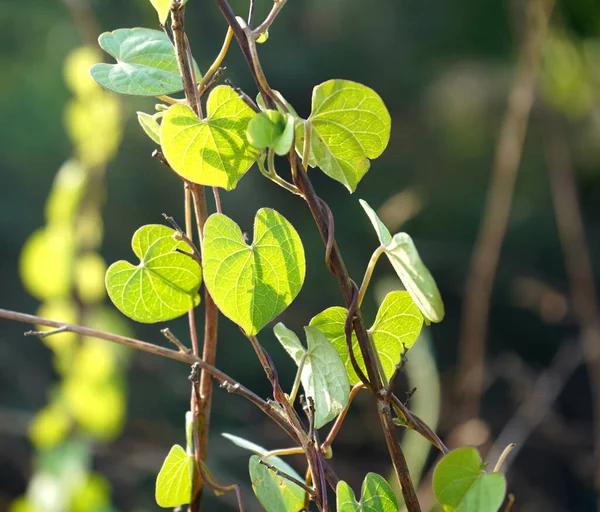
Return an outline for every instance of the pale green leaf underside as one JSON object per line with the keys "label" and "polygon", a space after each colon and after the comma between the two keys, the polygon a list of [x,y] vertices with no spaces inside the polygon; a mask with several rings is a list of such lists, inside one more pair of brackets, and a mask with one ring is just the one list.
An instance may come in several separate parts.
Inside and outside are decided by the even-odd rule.
{"label": "pale green leaf underside", "polygon": [[393,238],[391,243],[385,247],[385,252],[400,279],[425,317],[432,322],[441,322],[444,316],[444,306],[437,286],[433,277],[422,261],[411,237],[405,233],[397,233]]}
{"label": "pale green leaf underside", "polygon": [[157,477],[156,484],[155,498],[158,505],[164,508],[171,508],[190,503],[192,491],[192,477],[193,461],[192,457],[188,456],[183,448],[178,445],[174,445],[167,456]]}
{"label": "pale green leaf underside", "polygon": [[255,115],[254,111],[245,103],[230,86],[217,86],[210,94],[207,104],[207,118],[200,120],[189,107],[182,105],[172,105],[164,116],[161,126],[161,143],[164,155],[175,171],[187,180],[207,186],[221,187],[231,191],[256,160],[259,152],[247,143],[246,132],[248,124]]}
{"label": "pale green leaf underside", "polygon": [[381,98],[371,89],[363,85],[348,80],[330,80],[314,88],[312,102],[312,111],[308,120],[311,131],[311,150],[314,161],[327,175],[346,186],[350,192],[354,191],[358,183],[370,167],[369,159],[377,158],[383,152],[389,141],[391,126],[391,118]]}
{"label": "pale green leaf underside", "polygon": [[[148,96],[158,96],[177,92],[183,90],[183,83],[180,75],[174,50],[172,45],[164,32],[142,28],[121,29],[101,34],[99,38],[99,44],[108,53],[116,59],[117,63],[113,64],[100,63],[92,66],[90,73],[93,79],[104,87],[114,92],[122,94]],[[197,79],[201,77],[200,72],[195,64]]]}
{"label": "pale green leaf underside", "polygon": [[[253,453],[262,457],[270,451],[252,442],[238,436],[226,433],[222,433],[222,436],[229,440],[236,445]],[[279,457],[275,456],[269,456],[266,460],[271,464],[288,474],[302,481],[302,478],[292,467]]]}
{"label": "pale green leaf underside", "polygon": [[278,475],[259,462],[261,457],[254,455],[250,458],[249,467],[249,471],[253,489],[256,495],[266,512],[271,512],[298,511],[303,508],[305,492],[301,487]]}
{"label": "pale green leaf underside", "polygon": [[167,19],[170,10],[171,4],[172,6],[174,0],[149,0],[157,12],[159,19],[160,23],[164,25]]}
{"label": "pale green leaf underside", "polygon": [[389,231],[372,208],[363,200],[359,200],[361,205],[368,216],[377,234],[379,241],[402,283],[419,307],[425,318],[432,322],[440,322],[444,316],[444,306],[438,288],[431,274],[422,261],[411,237],[405,233],[398,233],[392,237]]}
{"label": "pale green leaf underside", "polygon": [[435,468],[433,485],[436,497],[446,512],[497,512],[504,500],[506,489],[506,484],[503,475],[496,473],[487,474],[483,472],[481,457],[475,448],[466,447],[455,450],[446,455]]}
{"label": "pale green leaf underside", "polygon": [[263,208],[257,212],[255,219],[253,241],[252,245],[248,246],[238,225],[223,214],[212,214],[205,224],[203,256],[204,277],[206,285],[212,297],[222,313],[243,328],[248,335],[255,335],[268,323],[289,306],[300,290],[304,281],[305,273],[305,256],[301,240],[292,225],[275,210]]}
{"label": "pale green leaf underside", "polygon": [[122,313],[136,321],[144,323],[152,323],[169,320],[180,316],[199,304],[200,299],[197,292],[201,283],[202,274],[200,266],[189,256],[176,252],[176,248],[190,253],[190,247],[183,241],[177,241],[173,238],[174,230],[160,225],[147,225],[138,229],[132,237],[132,249],[141,262],[136,266],[126,261],[119,261],[110,266],[106,275],[106,287],[111,300]]}
{"label": "pale green leaf underside", "polygon": [[360,199],[359,202],[363,208],[372,224],[377,234],[379,240],[382,246],[389,246],[392,242],[392,237],[389,231],[385,225],[380,219],[374,210],[370,206],[366,201]]}
{"label": "pale green leaf underside", "polygon": [[[313,397],[315,409],[315,427],[320,428],[335,418],[344,408],[347,404],[350,390],[346,369],[337,351],[319,329],[310,326],[305,328],[308,348],[301,375],[301,380],[306,396]],[[280,323],[275,326],[274,331],[280,342],[298,366],[305,351],[295,334]]]}
{"label": "pale green leaf underside", "polygon": [[[369,331],[380,358],[385,375],[390,378],[394,372],[396,365],[400,362],[403,351],[411,348],[418,337],[423,323],[423,317],[408,293],[404,291],[394,291],[387,295],[380,307],[375,321]],[[344,331],[344,326],[347,313],[347,309],[340,307],[332,307],[320,313],[311,320],[310,325],[318,328],[327,338],[339,354],[347,370],[350,385],[354,385],[360,381],[353,368],[347,348]],[[353,332],[353,348],[358,364],[366,375],[366,369],[358,344],[358,340]]]}
{"label": "pale green leaf underside", "polygon": [[398,512],[398,505],[394,494],[386,480],[382,477],[374,473],[368,473],[363,483],[361,490],[361,498],[360,503],[357,502],[353,490],[343,481],[339,482],[336,490],[337,504],[337,512]]}
{"label": "pale green leaf underside", "polygon": [[160,145],[160,125],[152,115],[147,114],[143,112],[138,111],[137,114],[138,121],[141,127],[151,140]]}

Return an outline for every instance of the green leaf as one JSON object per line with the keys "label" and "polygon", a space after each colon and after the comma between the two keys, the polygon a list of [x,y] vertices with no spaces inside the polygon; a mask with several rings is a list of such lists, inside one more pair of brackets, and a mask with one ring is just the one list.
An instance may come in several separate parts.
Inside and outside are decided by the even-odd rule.
{"label": "green leaf", "polygon": [[161,125],[161,143],[164,155],[175,171],[187,180],[207,186],[215,186],[231,190],[254,163],[259,152],[247,143],[246,132],[250,120],[255,116],[255,112],[245,103],[230,86],[218,86],[212,90],[208,99],[206,119],[199,119],[189,107],[182,105],[173,105],[167,110]]}
{"label": "green leaf", "polygon": [[[229,440],[236,445],[264,458],[263,456],[270,452],[262,447],[252,442],[242,438],[241,437],[226,433],[222,433],[222,436]],[[292,467],[279,457],[275,456],[268,456],[265,460],[287,474],[301,480],[302,478]]]}
{"label": "green leaf", "polygon": [[172,4],[173,4],[174,0],[149,0],[157,12],[158,14],[161,25],[164,25],[167,19]]}
{"label": "green leaf", "polygon": [[276,153],[281,156],[289,152],[293,141],[294,133],[294,120],[293,116],[273,110],[267,110],[258,114],[248,123],[247,133],[247,137],[250,144],[257,149],[274,148]]}
{"label": "green leaf", "polygon": [[270,469],[260,463],[260,456],[254,455],[250,458],[249,467],[249,471],[253,489],[263,508],[268,512],[296,511],[303,508],[305,492],[301,487],[291,482],[285,478],[277,475]]}
{"label": "green leaf", "polygon": [[238,225],[223,214],[214,214],[209,217],[204,228],[203,266],[205,283],[212,297],[222,313],[243,328],[248,335],[255,335],[268,323],[288,307],[301,289],[305,275],[305,256],[301,240],[292,225],[282,216],[274,210],[263,208],[256,214],[254,226],[254,242],[248,246]]}
{"label": "green leaf", "polygon": [[156,489],[155,496],[157,504],[161,507],[166,508],[171,508],[190,503],[192,491],[193,458],[187,454],[185,450],[179,445],[174,445],[165,459],[156,480]]}
{"label": "green leaf", "polygon": [[[158,96],[177,92],[183,90],[183,82],[180,75],[174,49],[168,38],[164,32],[142,28],[121,29],[101,34],[99,38],[99,44],[108,53],[116,59],[116,64],[99,63],[91,67],[90,72],[93,79],[104,87],[114,92],[122,94],[146,96]],[[197,78],[202,75],[194,62]]]}
{"label": "green leaf", "polygon": [[138,111],[137,114],[138,121],[140,125],[146,134],[156,143],[160,145],[160,126],[155,117],[146,113]]}
{"label": "green leaf", "polygon": [[202,278],[201,269],[197,262],[187,255],[176,251],[177,248],[189,254],[190,249],[187,243],[174,239],[175,231],[167,227],[159,225],[146,225],[136,231],[132,239],[132,249],[140,259],[139,265],[135,266],[125,261],[119,261],[110,266],[106,275],[106,288],[112,301],[122,313],[136,321],[144,323],[153,323],[169,320],[180,316],[199,304],[200,300],[198,293]]}
{"label": "green leaf", "polygon": [[435,495],[446,512],[497,512],[504,501],[506,490],[506,483],[503,475],[499,473],[486,474],[483,470],[484,466],[478,451],[474,448],[467,447],[455,450],[444,456],[435,469],[433,483]]}
{"label": "green leaf", "polygon": [[427,268],[422,261],[411,237],[405,233],[399,233],[394,236],[390,245],[385,248],[385,252],[402,282],[425,317],[432,322],[441,322],[445,314],[443,302],[435,281]]}
{"label": "green leaf", "polygon": [[[410,349],[418,337],[423,323],[423,317],[408,293],[404,291],[395,291],[388,294],[379,308],[375,322],[368,331],[373,340],[387,378],[391,377],[405,349]],[[340,307],[332,307],[320,313],[311,320],[310,325],[318,328],[327,338],[338,352],[346,368],[351,386],[361,381],[353,368],[347,348],[344,331],[344,326],[347,313],[347,309]],[[353,349],[360,367],[366,374],[366,370],[355,333],[352,333]]]}
{"label": "green leaf", "polygon": [[[301,375],[301,381],[306,395],[313,398],[315,409],[315,428],[320,428],[335,418],[344,408],[348,402],[350,387],[345,366],[336,350],[321,331],[315,327],[305,327],[308,349]],[[298,366],[305,351],[295,334],[281,323],[274,327],[274,334]]]}
{"label": "green leaf", "polygon": [[312,111],[308,120],[310,129],[310,146],[314,161],[327,175],[343,184],[351,193],[355,190],[358,183],[370,167],[370,159],[377,158],[383,152],[389,141],[391,126],[391,118],[382,100],[372,89],[354,82],[343,80],[330,80],[314,88],[312,100]]}
{"label": "green leaf", "polygon": [[357,502],[353,491],[346,482],[342,481],[338,482],[336,492],[338,512],[396,512],[399,510],[395,495],[386,480],[382,477],[374,473],[368,473],[362,485],[360,503]]}
{"label": "green leaf", "polygon": [[445,314],[443,302],[437,286],[433,277],[422,261],[411,237],[405,233],[399,233],[391,237],[389,231],[366,201],[360,200],[361,205],[369,217],[378,236],[380,243],[397,274],[426,319],[432,322],[441,322]]}
{"label": "green leaf", "polygon": [[366,201],[360,199],[359,202],[365,211],[371,222],[375,230],[379,240],[382,246],[385,247],[392,243],[392,237],[389,231],[385,225],[380,219],[374,210],[370,206]]}

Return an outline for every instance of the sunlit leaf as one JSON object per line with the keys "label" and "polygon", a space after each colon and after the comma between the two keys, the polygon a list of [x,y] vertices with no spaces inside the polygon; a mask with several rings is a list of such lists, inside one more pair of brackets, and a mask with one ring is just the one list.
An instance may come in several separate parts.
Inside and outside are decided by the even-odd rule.
{"label": "sunlit leaf", "polygon": [[110,512],[111,490],[110,484],[104,476],[98,473],[91,473],[85,481],[78,487],[74,490],[71,499],[70,512]]}
{"label": "sunlit leaf", "polygon": [[399,510],[395,495],[386,480],[382,477],[374,473],[368,473],[363,482],[361,492],[361,501],[357,502],[354,492],[347,483],[343,481],[339,481],[336,489],[337,507],[337,512],[396,512]]}
{"label": "sunlit leaf", "polygon": [[98,62],[102,57],[99,50],[95,47],[89,46],[83,46],[75,49],[69,53],[65,60],[64,67],[64,78],[67,85],[71,92],[77,96],[82,98],[94,93],[99,89],[98,85],[90,76],[89,71],[92,65]]}
{"label": "sunlit leaf", "polygon": [[179,445],[174,445],[165,459],[156,480],[156,489],[155,496],[157,504],[164,508],[171,508],[190,503],[192,491],[193,463],[193,458],[187,454],[185,450]]}
{"label": "sunlit leaf", "polygon": [[45,228],[37,230],[30,236],[22,250],[20,261],[20,272],[21,278],[28,292],[40,300],[49,300],[69,295],[72,282],[72,260],[73,256],[72,233],[70,227],[61,223],[49,225]]}
{"label": "sunlit leaf", "polygon": [[305,258],[302,243],[297,233],[291,224],[275,210],[263,208],[257,212],[254,225],[254,240],[251,246],[247,245],[239,226],[232,220],[221,214],[214,214],[209,217],[204,228],[203,266],[205,283],[213,299],[223,314],[239,325],[249,335],[255,335],[268,323],[288,307],[301,289],[305,275]]}
{"label": "sunlit leaf", "polygon": [[166,21],[172,4],[173,4],[174,0],[149,0],[157,12],[159,17],[159,21],[163,26]]}
{"label": "sunlit leaf", "polygon": [[384,150],[389,140],[391,127],[391,118],[382,100],[372,89],[354,82],[343,80],[330,80],[314,88],[312,100],[312,111],[308,121],[310,129],[310,145],[316,166],[320,167],[327,175],[343,184],[350,192],[354,191],[358,183],[370,167],[370,159],[377,158]]}
{"label": "sunlit leaf", "polygon": [[411,237],[405,233],[399,233],[394,236],[390,245],[385,248],[385,252],[402,282],[425,317],[431,322],[441,322],[445,314],[442,299],[434,279],[429,271],[422,261]]}
{"label": "sunlit leaf", "polygon": [[298,366],[305,352],[306,356],[302,367],[301,380],[306,396],[313,398],[315,410],[315,427],[319,428],[331,421],[343,410],[348,401],[350,387],[345,366],[338,353],[325,336],[315,327],[305,327],[308,349],[305,351],[295,334],[281,323],[274,327],[274,334]]}
{"label": "sunlit leaf", "polygon": [[54,179],[51,190],[45,205],[45,214],[48,224],[56,224],[66,222],[71,222],[76,214],[85,188],[87,173],[81,164],[75,160],[69,160],[61,166]]}
{"label": "sunlit leaf", "polygon": [[207,104],[207,118],[200,120],[189,107],[182,105],[173,105],[167,111],[161,124],[161,143],[164,155],[175,171],[187,180],[208,186],[217,186],[231,191],[256,160],[259,151],[247,143],[246,132],[250,120],[255,116],[255,112],[247,105],[231,87],[219,86],[211,91]]}
{"label": "sunlit leaf", "polygon": [[185,242],[174,240],[175,231],[167,227],[159,225],[147,225],[138,229],[131,240],[134,253],[141,259],[139,265],[135,266],[125,261],[119,261],[110,266],[106,275],[106,285],[110,298],[122,313],[139,322],[152,323],[169,320],[180,316],[199,304],[200,299],[197,292],[201,282],[201,269],[197,262],[187,255],[176,251],[176,248],[188,253],[192,250]]}
{"label": "sunlit leaf", "polygon": [[254,455],[250,458],[249,467],[249,471],[253,489],[263,508],[268,512],[278,512],[299,510],[303,508],[305,492],[302,488],[283,477],[279,476],[274,472],[259,462],[261,457]]}
{"label": "sunlit leaf", "polygon": [[80,255],[75,262],[74,271],[74,282],[78,297],[84,304],[92,304],[97,303],[105,297],[104,277],[106,272],[106,264],[103,258],[97,253],[88,253]]}
{"label": "sunlit leaf", "polygon": [[360,203],[371,221],[386,255],[390,261],[401,281],[427,320],[434,322],[440,322],[444,316],[444,306],[437,286],[431,274],[422,261],[411,237],[405,233],[398,233],[392,237],[389,231],[366,201],[360,200]]}
{"label": "sunlit leaf", "polygon": [[[410,349],[417,339],[423,325],[423,317],[408,293],[404,291],[395,291],[388,294],[379,308],[375,322],[368,331],[372,338],[386,376],[390,378],[394,372],[396,366],[400,361],[404,351]],[[347,309],[340,307],[332,307],[320,313],[311,320],[310,325],[318,328],[327,338],[338,352],[347,369],[350,385],[354,385],[360,381],[354,370],[347,348],[344,330]],[[361,369],[366,375],[366,370],[355,333],[352,336],[354,353]]]}
{"label": "sunlit leaf", "polygon": [[[173,46],[164,32],[142,28],[120,29],[111,32],[103,33],[99,38],[99,44],[108,53],[116,59],[117,64],[95,64],[90,71],[93,78],[102,86],[114,92],[122,94],[149,96],[158,96],[177,92],[183,90],[183,82],[179,72],[178,66]],[[200,73],[196,66],[196,76],[200,78]]]}
{"label": "sunlit leaf", "polygon": [[51,403],[36,413],[29,427],[28,432],[29,438],[34,446],[38,449],[47,449],[55,446],[61,443],[66,437],[71,429],[72,423],[67,410],[58,403]]}
{"label": "sunlit leaf", "polygon": [[159,145],[160,145],[160,126],[155,117],[146,113],[138,111],[137,114],[138,121],[140,125],[149,138]]}
{"label": "sunlit leaf", "polygon": [[447,454],[438,464],[434,472],[433,485],[436,497],[446,512],[497,512],[504,501],[506,490],[506,484],[504,476],[499,473],[485,474],[484,465],[478,452],[475,448],[466,447],[457,449]]}

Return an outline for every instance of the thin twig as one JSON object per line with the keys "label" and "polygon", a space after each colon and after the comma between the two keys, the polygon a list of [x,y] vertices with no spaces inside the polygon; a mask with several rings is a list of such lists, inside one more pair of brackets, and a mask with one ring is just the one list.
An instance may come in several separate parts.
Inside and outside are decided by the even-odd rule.
{"label": "thin twig", "polygon": [[[581,339],[585,361],[588,368],[593,403],[594,445],[595,472],[594,479],[595,489],[600,497],[600,313],[600,302],[595,285],[595,279],[578,196],[574,170],[561,120],[545,108],[544,133],[547,167],[557,225],[565,261],[574,310],[582,330]],[[600,510],[600,501],[597,508]]]}
{"label": "thin twig", "polygon": [[223,45],[218,55],[213,63],[203,77],[197,88],[199,95],[203,94],[204,89],[208,87],[213,77],[219,69],[229,49],[233,34],[231,27],[228,28],[224,41]]}
{"label": "thin twig", "polygon": [[268,30],[274,21],[276,17],[280,11],[285,5],[287,0],[274,0],[273,6],[271,10],[262,24],[254,30],[252,30],[252,35],[256,38]]}
{"label": "thin twig", "polygon": [[485,347],[491,293],[503,239],[505,234],[530,114],[534,100],[537,80],[554,0],[536,0],[525,4],[529,9],[529,29],[520,54],[518,67],[510,94],[497,148],[487,200],[472,258],[467,279],[462,320],[459,354],[458,384],[457,388],[461,403],[461,416],[463,420],[478,416],[483,386]]}
{"label": "thin twig", "polygon": [[191,248],[192,252],[191,254],[181,251],[179,251],[190,256],[200,265],[202,265],[202,261],[200,252],[195,244],[187,234],[183,231],[181,229],[173,217],[166,215],[168,214],[162,213],[163,217],[173,228],[177,232],[177,236],[183,241]]}
{"label": "thin twig", "polygon": [[177,346],[180,351],[188,354],[192,351],[184,345],[183,344],[178,338],[173,335],[169,328],[165,328],[160,331],[171,343],[172,343]]}
{"label": "thin twig", "polygon": [[515,443],[511,443],[504,449],[499,458],[493,470],[493,472],[499,472],[501,471],[506,460],[509,454],[513,451],[516,446],[516,444]]}
{"label": "thin twig", "polygon": [[46,337],[65,332],[67,332],[67,327],[63,325],[63,326],[47,331],[31,330],[24,333],[24,336],[37,336],[41,338],[46,338]]}
{"label": "thin twig", "polygon": [[259,463],[275,473],[277,475],[283,478],[288,480],[296,485],[300,487],[312,497],[313,497],[315,493],[313,489],[309,487],[303,482],[288,474],[279,469],[273,465],[267,462],[261,458],[259,459]]}
{"label": "thin twig", "polygon": [[321,446],[321,449],[325,456],[325,458],[331,458],[330,448],[335,438],[339,432],[351,405],[355,397],[360,390],[365,388],[365,384],[361,382],[357,384],[351,389],[346,406],[338,416],[335,421],[327,437]]}

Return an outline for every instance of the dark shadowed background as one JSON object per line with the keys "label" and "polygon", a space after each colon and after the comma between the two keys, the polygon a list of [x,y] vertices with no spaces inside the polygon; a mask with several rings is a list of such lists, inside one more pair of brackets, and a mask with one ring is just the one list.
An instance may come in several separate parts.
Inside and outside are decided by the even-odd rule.
{"label": "dark shadowed background", "polygon": [[[585,271],[577,282],[582,300],[575,302],[560,237],[583,258],[588,253],[596,276],[600,267],[600,4],[595,0],[560,0],[553,14],[494,286],[487,325],[484,390],[479,420],[464,421],[462,393],[457,392],[466,281],[488,194],[495,155],[523,40],[529,36],[523,0],[378,0],[289,0],[259,51],[270,85],[281,91],[303,117],[309,114],[312,87],[330,78],[345,78],[371,86],[382,96],[392,115],[392,137],[387,151],[375,162],[353,195],[316,170],[311,175],[318,193],[328,202],[336,218],[336,237],[353,279],[359,281],[377,241],[357,198],[364,198],[377,210],[393,232],[408,231],[440,287],[447,313],[443,322],[427,329],[443,392],[438,432],[449,445],[476,444],[493,464],[498,453],[489,453],[497,438],[520,441],[518,454],[509,462],[508,483],[517,500],[513,510],[533,512],[591,511],[596,509],[592,378],[582,350],[584,331],[592,342],[598,337],[594,282]],[[71,11],[59,0],[1,1],[0,8],[0,307],[34,314],[40,304],[25,291],[18,272],[20,251],[29,235],[44,223],[44,203],[57,169],[72,153],[63,125],[63,108],[70,96],[62,72],[64,57],[82,42]],[[94,442],[94,467],[111,482],[114,510],[156,510],[153,481],[171,444],[184,442],[184,414],[189,406],[188,367],[136,352],[127,371],[127,420],[114,442]],[[161,223],[163,211],[183,221],[181,182],[150,156],[154,146],[137,125],[135,110],[152,111],[155,100],[123,96],[124,137],[115,159],[108,166],[102,254],[108,262],[131,258],[130,237],[141,224]],[[25,491],[36,466],[27,431],[31,418],[47,401],[56,376],[49,349],[36,338],[23,338],[24,326],[0,319],[0,511]],[[302,237],[307,255],[307,278],[300,295],[280,319],[298,332],[319,311],[342,302],[336,283],[324,265],[324,247],[306,204],[270,183],[253,167],[233,192],[221,193],[224,212],[249,232],[256,209],[272,206],[290,219]],[[209,465],[219,483],[240,482],[249,510],[258,510],[247,477],[247,454],[220,436],[221,431],[239,435],[271,449],[290,446],[283,433],[243,399],[215,389]],[[366,393],[360,394],[334,446],[334,467],[356,490],[368,470],[388,476],[390,469],[374,406]],[[271,391],[248,342],[228,319],[221,318],[217,366],[266,398]],[[189,0],[186,28],[200,69],[207,69],[221,46],[226,26],[213,2]],[[90,6],[101,32],[135,26],[157,28],[156,14],[147,0],[91,0]],[[572,207],[565,182],[557,181],[553,203],[551,176],[575,179],[587,244],[578,245],[576,220],[567,221],[560,235],[554,205]],[[226,59],[227,77],[254,97],[256,91],[238,51],[234,46]],[[294,366],[266,328],[260,338],[274,358],[286,387],[294,380]],[[415,398],[427,407],[429,388],[436,389],[435,371],[419,384],[418,367],[412,367],[411,382],[401,381],[399,394],[417,385]],[[374,290],[397,286],[390,266],[382,261],[376,270]],[[137,338],[163,344],[158,326],[130,325]],[[205,510],[234,510],[232,496],[208,500]],[[363,305],[368,322],[377,312],[377,293],[370,292]],[[181,319],[169,326],[186,342],[187,324]],[[272,5],[266,0],[257,0],[257,15],[263,17]],[[247,12],[245,0],[230,2],[239,14]],[[426,490],[428,471],[437,455],[431,451],[423,477]],[[577,258],[573,270],[586,269]],[[302,470],[301,459],[290,461]]]}

